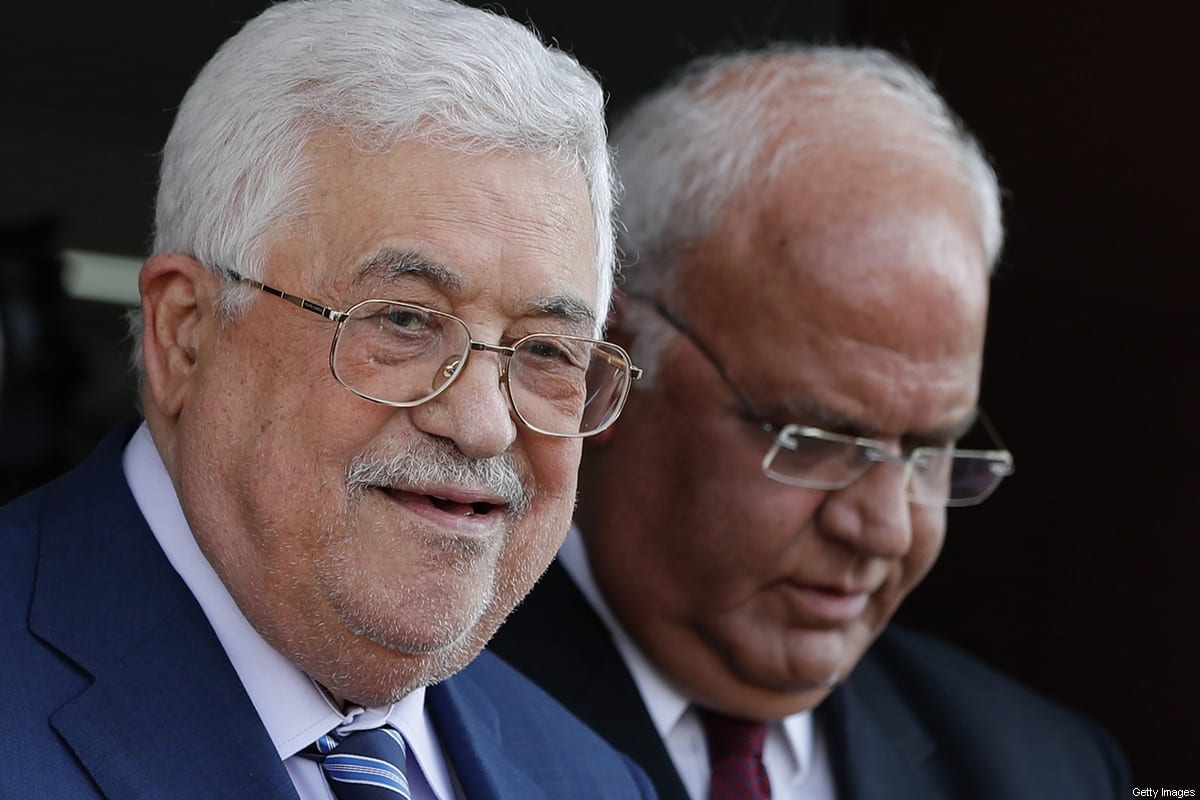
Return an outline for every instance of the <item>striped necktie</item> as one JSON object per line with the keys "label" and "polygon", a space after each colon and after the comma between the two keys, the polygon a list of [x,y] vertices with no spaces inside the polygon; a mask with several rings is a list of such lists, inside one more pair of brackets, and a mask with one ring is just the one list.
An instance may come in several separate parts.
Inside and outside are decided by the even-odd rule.
{"label": "striped necktie", "polygon": [[412,800],[405,771],[406,749],[403,737],[396,729],[387,726],[375,729],[351,732],[341,737],[333,735],[322,736],[305,754],[319,761],[335,795],[340,800]]}
{"label": "striped necktie", "polygon": [[766,723],[729,717],[715,712],[701,709],[700,716],[705,732],[711,769],[709,800],[770,800],[772,792],[762,758],[767,730]]}

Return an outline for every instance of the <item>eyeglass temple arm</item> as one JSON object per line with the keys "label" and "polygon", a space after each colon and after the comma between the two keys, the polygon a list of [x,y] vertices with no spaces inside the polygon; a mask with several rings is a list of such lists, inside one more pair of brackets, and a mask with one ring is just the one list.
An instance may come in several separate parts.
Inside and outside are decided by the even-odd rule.
{"label": "eyeglass temple arm", "polygon": [[997,449],[1005,452],[1009,452],[1007,446],[1004,442],[999,433],[982,407],[977,407],[979,420],[997,445]]}
{"label": "eyeglass temple arm", "polygon": [[[995,445],[994,449],[962,449],[955,447],[955,455],[985,459],[989,461],[991,471],[1001,478],[1012,475],[1015,471],[1015,463],[1011,452],[1007,448],[997,430],[984,410],[977,406],[977,417],[984,429],[992,439]],[[999,465],[1002,471],[996,471]]]}
{"label": "eyeglass temple arm", "polygon": [[757,410],[727,373],[721,363],[707,345],[692,332],[687,325],[655,298],[641,293],[631,292],[627,296],[649,306],[680,333],[689,339],[711,363],[720,377],[733,392],[744,409],[757,421],[764,424],[764,429],[770,432],[774,429]]}
{"label": "eyeglass temple arm", "polygon": [[624,370],[628,370],[631,380],[635,381],[641,379],[644,373],[642,369],[633,364],[627,359],[620,358],[612,353],[606,351],[602,348],[598,347],[594,349],[594,353],[613,366]]}
{"label": "eyeglass temple arm", "polygon": [[263,283],[244,276],[228,268],[218,267],[219,271],[231,279],[257,288],[267,293],[280,298],[299,307],[319,315],[335,322],[340,322],[347,316],[345,312],[319,305],[299,296],[290,294]]}
{"label": "eyeglass temple arm", "polygon": [[978,407],[978,414],[980,421],[997,446],[998,449],[980,452],[992,456],[1001,457],[1006,463],[1006,476],[1015,473],[1015,464],[1013,456],[994,425],[982,407]]}

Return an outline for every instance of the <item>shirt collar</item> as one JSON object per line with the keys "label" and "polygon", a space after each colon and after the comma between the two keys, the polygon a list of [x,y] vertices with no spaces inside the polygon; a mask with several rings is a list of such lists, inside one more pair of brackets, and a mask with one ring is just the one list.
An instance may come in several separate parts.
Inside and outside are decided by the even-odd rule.
{"label": "shirt collar", "polygon": [[[638,688],[648,712],[660,736],[665,740],[676,727],[692,718],[688,713],[692,708],[690,700],[672,684],[641,650],[623,628],[606,602],[594,578],[579,528],[573,524],[558,554],[558,559],[611,634]],[[813,760],[814,736],[812,712],[806,710],[784,718],[771,726],[785,748],[796,782],[803,777]]]}
{"label": "shirt collar", "polygon": [[687,711],[690,705],[688,698],[675,688],[650,661],[625,631],[604,599],[590,569],[590,564],[578,527],[573,524],[558,554],[558,559],[607,628],[630,671],[659,734],[665,737]]}

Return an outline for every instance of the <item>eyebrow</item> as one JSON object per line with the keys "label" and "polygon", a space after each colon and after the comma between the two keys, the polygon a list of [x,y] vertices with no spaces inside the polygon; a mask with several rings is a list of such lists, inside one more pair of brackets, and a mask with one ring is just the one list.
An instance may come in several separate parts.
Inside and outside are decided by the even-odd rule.
{"label": "eyebrow", "polygon": [[[816,419],[816,426],[833,432],[865,438],[880,438],[880,431],[807,400],[795,400],[784,404],[787,413],[806,419]],[[974,407],[966,417],[954,424],[934,430],[908,433],[901,438],[920,443],[948,442],[956,441],[965,435],[976,423],[978,416],[978,408]]]}
{"label": "eyebrow", "polygon": [[[373,255],[363,264],[356,282],[371,278],[391,281],[404,277],[416,277],[429,282],[442,291],[461,291],[465,286],[465,281],[460,274],[411,250],[396,248],[386,248]],[[538,299],[529,304],[523,312],[526,316],[535,316],[561,319],[575,326],[586,328],[589,334],[595,327],[596,315],[582,299],[572,295],[560,294]]]}
{"label": "eyebrow", "polygon": [[814,402],[806,399],[795,399],[781,404],[786,415],[796,417],[803,420],[812,420],[815,426],[837,433],[872,438],[876,431]]}
{"label": "eyebrow", "polygon": [[586,329],[589,336],[595,328],[596,316],[589,306],[579,298],[569,295],[556,295],[537,300],[529,306],[530,315],[555,318],[563,320],[574,326]]}
{"label": "eyebrow", "polygon": [[943,441],[956,441],[966,435],[976,424],[978,420],[978,406],[971,409],[971,413],[962,420],[956,424],[935,434],[939,435]]}
{"label": "eyebrow", "polygon": [[465,286],[461,276],[444,266],[428,259],[413,251],[394,248],[385,248],[372,256],[364,263],[355,282],[370,278],[380,278],[388,282],[403,277],[416,277],[424,279],[442,290],[460,290]]}

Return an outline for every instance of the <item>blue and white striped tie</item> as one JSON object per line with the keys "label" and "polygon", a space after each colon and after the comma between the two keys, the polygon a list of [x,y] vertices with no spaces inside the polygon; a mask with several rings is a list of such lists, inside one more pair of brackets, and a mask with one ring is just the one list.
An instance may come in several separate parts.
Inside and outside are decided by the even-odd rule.
{"label": "blue and white striped tie", "polygon": [[343,737],[323,736],[314,744],[323,769],[338,800],[412,800],[405,771],[406,747],[402,735],[391,727],[382,728],[352,732]]}

